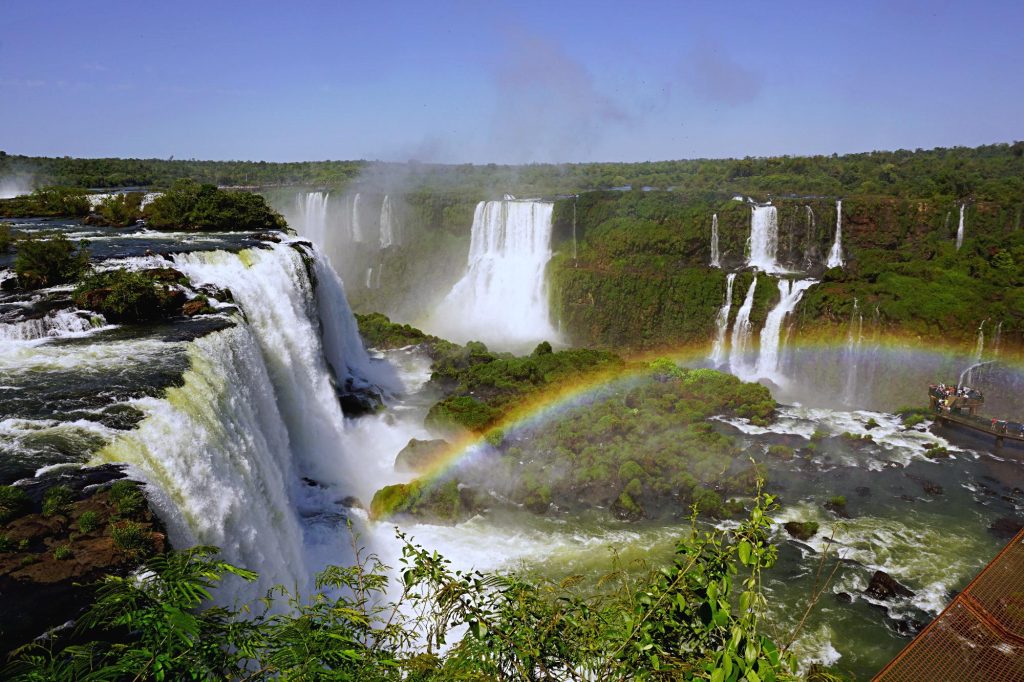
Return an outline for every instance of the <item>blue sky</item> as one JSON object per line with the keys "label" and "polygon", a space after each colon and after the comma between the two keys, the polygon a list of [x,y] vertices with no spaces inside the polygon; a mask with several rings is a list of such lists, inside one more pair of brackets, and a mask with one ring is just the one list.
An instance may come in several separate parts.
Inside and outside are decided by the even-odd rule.
{"label": "blue sky", "polygon": [[0,0],[0,149],[21,154],[272,160],[367,159],[499,163],[666,159],[846,152],[991,143],[1024,138],[1024,41],[1020,40],[1024,2],[555,2],[262,2],[179,1],[167,3]]}

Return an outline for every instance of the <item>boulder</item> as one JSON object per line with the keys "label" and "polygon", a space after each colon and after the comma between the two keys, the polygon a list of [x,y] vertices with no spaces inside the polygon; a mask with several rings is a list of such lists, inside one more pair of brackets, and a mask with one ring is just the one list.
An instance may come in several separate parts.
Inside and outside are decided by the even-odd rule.
{"label": "boulder", "polygon": [[913,592],[901,584],[884,571],[877,570],[873,575],[868,586],[863,592],[877,599],[889,601],[897,597],[903,597],[907,598],[915,596]]}
{"label": "boulder", "polygon": [[395,471],[406,472],[425,472],[439,455],[440,456],[450,444],[443,439],[425,440],[420,440],[413,438],[408,443],[397,455],[394,465]]}
{"label": "boulder", "polygon": [[803,541],[807,541],[817,533],[819,528],[819,523],[812,521],[789,521],[784,524],[784,528],[790,535],[799,540]]}

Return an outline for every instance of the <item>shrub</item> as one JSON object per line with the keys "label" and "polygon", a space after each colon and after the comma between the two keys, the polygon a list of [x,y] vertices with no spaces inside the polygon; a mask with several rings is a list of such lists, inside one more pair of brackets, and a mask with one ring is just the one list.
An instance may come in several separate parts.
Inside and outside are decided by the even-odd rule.
{"label": "shrub", "polygon": [[47,490],[44,496],[42,507],[43,514],[46,516],[51,516],[68,513],[73,497],[73,493],[67,486],[61,485],[56,485]]}
{"label": "shrub", "polygon": [[100,523],[99,516],[96,512],[91,510],[83,513],[79,516],[78,521],[79,530],[84,534],[87,534],[92,532],[98,528]]}
{"label": "shrub", "polygon": [[21,488],[15,486],[5,485],[0,487],[0,524],[5,523],[14,518],[27,512],[30,507],[30,502],[26,494]]}
{"label": "shrub", "polygon": [[15,272],[22,287],[33,289],[68,283],[79,278],[88,265],[89,253],[83,241],[77,248],[65,235],[58,235],[47,238],[27,237],[19,242],[14,265]]}
{"label": "shrub", "polygon": [[11,248],[14,239],[12,234],[11,225],[8,223],[0,223],[0,253],[8,252]]}
{"label": "shrub", "polygon": [[108,224],[118,227],[125,227],[133,224],[142,217],[142,211],[141,204],[145,193],[137,192],[114,194],[105,198],[97,207],[96,211]]}
{"label": "shrub", "polygon": [[185,297],[182,292],[157,282],[155,277],[146,272],[129,271],[122,268],[92,274],[77,287],[73,295],[76,305],[102,314],[110,320],[121,322],[132,322],[157,319],[176,313],[180,303]]}
{"label": "shrub", "polygon": [[146,553],[152,549],[152,539],[149,533],[142,524],[129,520],[125,520],[113,525],[111,529],[111,534],[116,548],[130,555],[137,555]]}
{"label": "shrub", "polygon": [[69,545],[65,544],[59,546],[54,549],[53,554],[54,559],[59,560],[65,560],[69,559],[73,557],[73,553]]}
{"label": "shrub", "polygon": [[0,534],[0,553],[12,552],[18,547],[18,543],[17,543],[5,534]]}
{"label": "shrub", "polygon": [[128,516],[136,514],[142,510],[145,505],[145,500],[143,495],[138,487],[134,482],[122,479],[114,483],[109,490],[109,496],[118,514],[122,516]]}
{"label": "shrub", "polygon": [[211,184],[200,184],[190,180],[178,180],[171,189],[155,199],[145,208],[144,213],[148,226],[158,229],[213,230],[222,231],[242,230],[248,231],[285,230],[287,225],[282,217],[268,205],[262,196],[247,192],[224,191]]}

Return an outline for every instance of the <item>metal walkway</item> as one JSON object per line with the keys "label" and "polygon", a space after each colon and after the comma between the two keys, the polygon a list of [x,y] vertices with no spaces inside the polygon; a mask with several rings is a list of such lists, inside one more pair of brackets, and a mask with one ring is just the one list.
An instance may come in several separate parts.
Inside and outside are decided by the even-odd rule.
{"label": "metal walkway", "polygon": [[894,659],[873,679],[877,682],[946,681],[950,682],[1001,681],[1024,681],[1024,530],[1022,530],[941,613]]}

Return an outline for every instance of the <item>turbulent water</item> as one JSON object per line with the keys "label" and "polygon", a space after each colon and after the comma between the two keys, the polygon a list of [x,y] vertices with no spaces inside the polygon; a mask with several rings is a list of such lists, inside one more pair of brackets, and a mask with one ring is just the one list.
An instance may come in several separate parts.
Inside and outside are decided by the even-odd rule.
{"label": "turbulent water", "polygon": [[816,280],[809,279],[801,280],[792,280],[778,279],[780,300],[768,315],[760,336],[759,354],[753,378],[758,379],[768,379],[777,384],[784,383],[780,363],[781,330],[786,318],[796,307],[806,290],[816,283]]}
{"label": "turbulent water", "polygon": [[557,341],[557,333],[550,321],[545,273],[545,268],[551,256],[552,204],[547,201],[480,201],[475,210],[467,268],[462,278],[457,282],[426,327],[435,334],[461,342],[479,340],[499,349],[524,349],[543,340]]}

